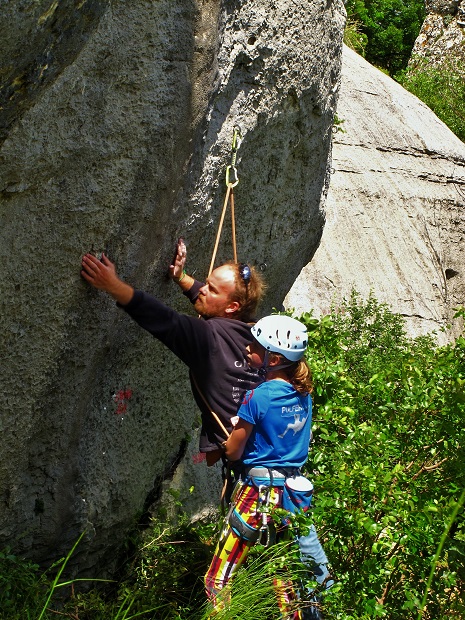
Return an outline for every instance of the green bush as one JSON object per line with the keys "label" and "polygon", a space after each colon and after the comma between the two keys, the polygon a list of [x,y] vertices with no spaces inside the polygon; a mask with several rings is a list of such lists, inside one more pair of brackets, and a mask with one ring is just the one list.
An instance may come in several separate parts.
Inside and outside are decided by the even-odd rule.
{"label": "green bush", "polygon": [[458,61],[454,61],[452,58],[442,62],[437,66],[429,66],[425,63],[419,63],[404,73],[396,77],[400,83],[408,90],[424,102],[461,140],[465,142],[465,71]]}
{"label": "green bush", "polygon": [[44,599],[44,585],[38,565],[24,559],[18,557],[12,553],[10,549],[5,549],[0,554],[0,620],[14,620],[17,618],[23,620],[25,617],[24,610],[37,611],[37,616]]}
{"label": "green bush", "polygon": [[436,551],[445,533],[444,547],[434,570],[423,619],[436,620],[447,617],[462,617],[465,612],[464,591],[465,555],[463,510],[449,523],[465,485],[464,453],[465,437],[465,338],[459,338],[453,346],[437,347],[432,336],[411,340],[405,335],[402,319],[372,298],[363,303],[354,293],[342,309],[318,321],[308,314],[302,317],[311,331],[309,357],[315,384],[314,442],[308,468],[317,490],[313,517],[340,584],[340,590],[330,595],[326,603],[332,618],[387,618],[391,620],[417,618]]}

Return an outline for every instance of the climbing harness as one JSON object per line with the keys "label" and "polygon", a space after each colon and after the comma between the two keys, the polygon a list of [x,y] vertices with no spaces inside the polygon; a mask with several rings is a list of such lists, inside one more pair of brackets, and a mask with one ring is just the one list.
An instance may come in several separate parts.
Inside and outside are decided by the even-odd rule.
{"label": "climbing harness", "polygon": [[226,212],[229,202],[231,207],[231,220],[232,234],[233,256],[234,262],[238,263],[237,256],[235,221],[234,188],[239,183],[239,179],[236,164],[237,152],[240,146],[242,139],[241,128],[237,125],[233,129],[233,135],[231,153],[231,162],[226,169],[226,183],[227,189],[214,247],[208,275],[210,275],[213,270]]}
{"label": "climbing harness", "polygon": [[[274,542],[274,532],[270,532],[272,525],[269,518],[272,510],[271,492],[273,487],[269,483],[256,485],[246,480],[240,479],[236,484],[231,497],[230,507],[225,519],[225,523],[242,539],[254,544],[258,542],[265,547],[267,547]],[[255,522],[252,524],[246,521],[241,513],[236,504],[242,500],[242,493],[254,488],[257,490],[257,494],[255,514],[260,516],[260,523],[256,525]]]}

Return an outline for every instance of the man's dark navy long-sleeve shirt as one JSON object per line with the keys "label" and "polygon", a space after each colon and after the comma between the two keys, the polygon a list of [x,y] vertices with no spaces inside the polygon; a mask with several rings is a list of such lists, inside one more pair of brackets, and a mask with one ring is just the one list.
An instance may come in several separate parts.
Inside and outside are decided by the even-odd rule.
{"label": "man's dark navy long-sleeve shirt", "polygon": [[147,293],[136,290],[132,299],[126,306],[121,306],[136,322],[164,344],[189,367],[191,376],[191,385],[195,400],[202,413],[202,426],[199,449],[203,452],[215,451],[226,438],[198,391],[201,391],[211,410],[215,412],[230,433],[231,429],[230,418],[236,414],[245,392],[253,387],[258,381],[257,373],[249,368],[246,358],[246,346],[251,342],[250,325],[239,320],[217,317],[202,319],[178,313]]}

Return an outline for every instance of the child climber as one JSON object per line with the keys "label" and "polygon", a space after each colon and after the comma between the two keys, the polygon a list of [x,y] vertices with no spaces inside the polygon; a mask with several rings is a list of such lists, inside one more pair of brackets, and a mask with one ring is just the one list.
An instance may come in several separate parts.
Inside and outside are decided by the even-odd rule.
{"label": "child climber", "polygon": [[[223,609],[228,599],[228,590],[222,590],[244,562],[250,549],[270,527],[270,509],[274,507],[284,508],[289,513],[309,509],[313,486],[298,470],[308,459],[312,412],[312,382],[310,369],[303,358],[307,344],[307,333],[304,325],[289,316],[273,315],[259,320],[251,330],[254,340],[247,348],[249,365],[263,374],[266,380],[254,390],[247,392],[238,413],[238,422],[224,445],[226,457],[232,461],[242,460],[244,472],[234,491],[228,515],[205,580],[207,595],[216,610]],[[277,592],[278,604],[283,618],[296,620],[302,617],[299,609],[292,605],[292,589],[281,590]],[[288,527],[291,518],[283,519],[283,528]]]}

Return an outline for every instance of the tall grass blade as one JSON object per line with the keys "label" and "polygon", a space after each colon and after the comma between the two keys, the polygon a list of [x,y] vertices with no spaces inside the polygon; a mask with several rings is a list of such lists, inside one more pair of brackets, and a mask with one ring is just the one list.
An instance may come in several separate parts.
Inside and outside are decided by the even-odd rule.
{"label": "tall grass blade", "polygon": [[440,542],[435,555],[433,559],[430,574],[428,579],[418,615],[418,620],[422,620],[421,619],[425,610],[428,595],[432,582],[437,564],[449,532],[456,518],[459,511],[465,503],[465,489],[463,489],[459,500],[456,504],[442,535]]}
{"label": "tall grass blade", "polygon": [[67,555],[51,586],[45,603],[37,620],[42,620],[55,590],[58,586],[58,582],[68,562],[75,550],[85,533],[85,531],[81,533],[81,534],[76,542],[70,551]]}

